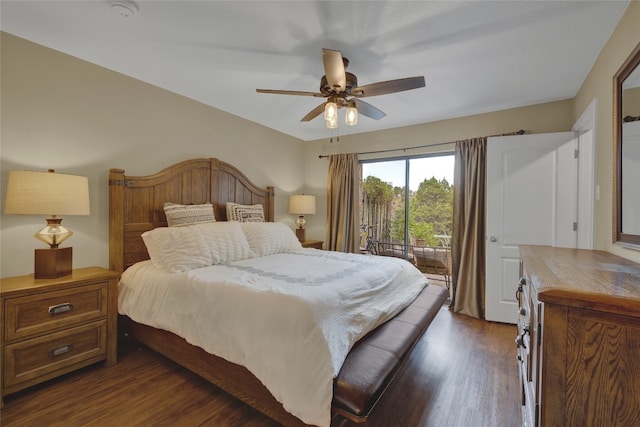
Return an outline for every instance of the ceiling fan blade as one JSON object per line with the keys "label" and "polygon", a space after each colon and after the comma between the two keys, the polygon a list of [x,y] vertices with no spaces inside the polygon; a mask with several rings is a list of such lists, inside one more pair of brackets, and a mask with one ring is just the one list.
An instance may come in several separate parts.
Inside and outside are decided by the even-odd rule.
{"label": "ceiling fan blade", "polygon": [[321,104],[312,110],[300,120],[303,122],[310,121],[319,115],[324,112],[326,102]]}
{"label": "ceiling fan blade", "polygon": [[344,92],[346,87],[346,80],[344,64],[342,55],[340,51],[327,49],[323,49],[323,62],[325,71],[325,75],[329,84],[337,93]]}
{"label": "ceiling fan blade", "polygon": [[420,88],[425,86],[425,81],[424,76],[420,76],[416,77],[413,77],[380,82],[357,87],[352,90],[352,96],[365,97],[381,95],[398,92]]}
{"label": "ceiling fan blade", "polygon": [[279,94],[290,95],[310,96],[319,97],[324,97],[324,95],[320,93],[314,92],[298,91],[282,90],[260,89],[256,89],[256,92],[261,93]]}
{"label": "ceiling fan blade", "polygon": [[386,116],[386,113],[371,105],[361,100],[357,99],[353,99],[354,103],[355,102],[358,113],[373,119],[378,120]]}

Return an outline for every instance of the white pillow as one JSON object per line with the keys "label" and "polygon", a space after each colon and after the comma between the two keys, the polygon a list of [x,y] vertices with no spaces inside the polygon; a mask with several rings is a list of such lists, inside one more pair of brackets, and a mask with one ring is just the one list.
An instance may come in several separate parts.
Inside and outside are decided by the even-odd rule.
{"label": "white pillow", "polygon": [[283,252],[298,250],[303,248],[292,229],[283,223],[274,222],[246,222],[240,224],[251,249],[256,256],[263,256]]}
{"label": "white pillow", "polygon": [[196,224],[214,222],[215,218],[213,207],[214,206],[210,203],[191,205],[185,205],[168,202],[165,202],[163,207],[167,220],[168,226],[173,227],[187,226]]}
{"label": "white pillow", "polygon": [[172,273],[187,271],[192,269],[249,258],[253,256],[247,240],[239,224],[228,222],[214,222],[181,227],[161,227],[143,233],[142,237],[153,264]]}
{"label": "white pillow", "polygon": [[228,221],[249,222],[265,222],[263,205],[259,204],[251,205],[243,205],[231,202],[227,202],[226,207]]}

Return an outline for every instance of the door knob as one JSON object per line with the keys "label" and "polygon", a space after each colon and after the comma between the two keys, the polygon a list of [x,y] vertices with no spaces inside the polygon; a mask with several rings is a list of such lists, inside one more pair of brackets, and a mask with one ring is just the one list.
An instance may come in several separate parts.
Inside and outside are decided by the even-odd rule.
{"label": "door knob", "polygon": [[489,241],[492,242],[496,242],[497,240],[498,239],[494,236],[490,236]]}

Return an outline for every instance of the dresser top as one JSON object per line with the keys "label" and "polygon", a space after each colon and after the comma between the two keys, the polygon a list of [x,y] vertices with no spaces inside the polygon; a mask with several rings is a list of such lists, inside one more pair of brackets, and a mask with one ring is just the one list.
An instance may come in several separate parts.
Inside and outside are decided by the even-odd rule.
{"label": "dresser top", "polygon": [[524,245],[520,247],[520,254],[527,273],[538,292],[539,300],[545,302],[601,310],[640,317],[640,265],[607,252],[590,250],[559,248],[546,246]]}

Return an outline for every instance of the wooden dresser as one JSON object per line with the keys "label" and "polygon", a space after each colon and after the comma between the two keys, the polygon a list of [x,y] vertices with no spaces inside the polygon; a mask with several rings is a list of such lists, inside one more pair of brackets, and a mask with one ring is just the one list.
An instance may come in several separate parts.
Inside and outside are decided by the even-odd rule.
{"label": "wooden dresser", "polygon": [[520,247],[522,275],[517,293],[519,304],[518,335],[516,339],[522,398],[523,425],[528,426],[570,426],[588,427],[640,426],[640,265],[606,252],[524,245]]}
{"label": "wooden dresser", "polygon": [[33,275],[4,278],[0,280],[0,289],[2,313],[0,317],[1,334],[0,345],[2,350],[0,398],[6,395],[98,361],[105,360],[106,367],[115,364],[117,357],[117,291],[118,273],[98,267],[74,269],[71,275],[55,279],[34,279]]}

